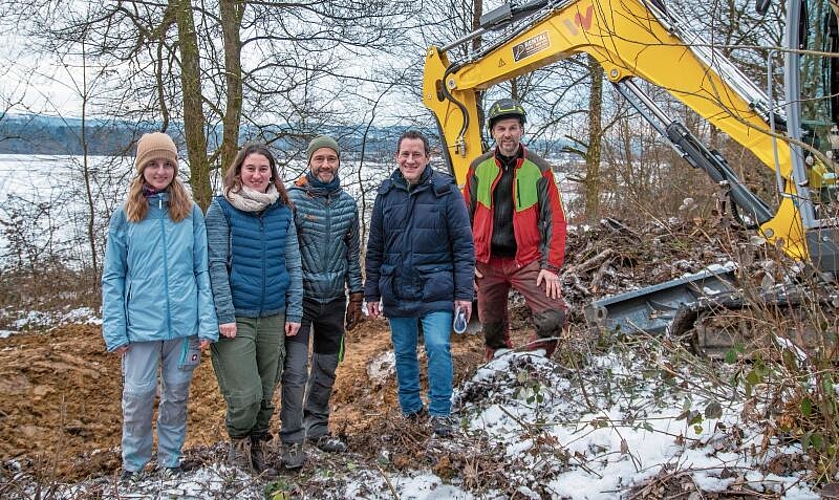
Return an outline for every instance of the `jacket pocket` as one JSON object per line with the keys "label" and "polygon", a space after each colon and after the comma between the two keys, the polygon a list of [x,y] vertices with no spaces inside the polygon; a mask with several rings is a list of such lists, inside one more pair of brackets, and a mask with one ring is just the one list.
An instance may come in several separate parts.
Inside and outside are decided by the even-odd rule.
{"label": "jacket pocket", "polygon": [[422,288],[422,298],[424,302],[454,301],[454,287],[452,266],[448,264],[417,265],[417,270],[421,278]]}
{"label": "jacket pocket", "polygon": [[385,306],[389,305],[393,306],[397,305],[398,300],[397,293],[397,288],[395,285],[395,265],[389,264],[382,264],[380,268],[379,285],[379,293],[381,297],[382,303]]}

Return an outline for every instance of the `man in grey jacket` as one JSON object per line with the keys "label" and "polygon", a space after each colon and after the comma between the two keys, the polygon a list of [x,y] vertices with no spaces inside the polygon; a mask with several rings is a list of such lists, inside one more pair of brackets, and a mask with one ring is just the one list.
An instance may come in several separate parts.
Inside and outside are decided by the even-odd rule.
{"label": "man in grey jacket", "polygon": [[[328,431],[329,403],[337,366],[343,355],[345,326],[350,331],[363,319],[361,308],[363,297],[359,255],[360,240],[358,211],[356,201],[341,188],[338,172],[340,165],[340,147],[332,137],[320,136],[312,140],[307,149],[309,171],[294,184],[288,192],[295,206],[295,218],[303,266],[304,314],[299,334],[289,338],[282,382],[281,437],[283,444],[282,460],[286,469],[297,469],[303,466],[306,457],[302,447],[304,439],[326,452],[344,452],[347,445]],[[308,371],[310,331],[313,338],[312,369]]]}

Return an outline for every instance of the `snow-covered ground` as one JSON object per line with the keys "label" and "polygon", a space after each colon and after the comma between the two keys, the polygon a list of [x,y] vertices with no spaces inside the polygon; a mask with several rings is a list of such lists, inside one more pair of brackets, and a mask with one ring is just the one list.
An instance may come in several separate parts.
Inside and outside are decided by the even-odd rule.
{"label": "snow-covered ground", "polygon": [[18,318],[11,322],[12,329],[0,329],[0,338],[7,338],[12,335],[34,329],[38,329],[73,323],[92,324],[101,325],[101,319],[96,311],[89,307],[80,307],[63,312],[49,312],[32,310],[28,311],[11,311],[0,308],[0,317],[13,317]]}
{"label": "snow-covered ground", "polygon": [[[457,389],[453,398],[457,431],[451,439],[423,438],[424,454],[405,465],[398,463],[400,446],[383,446],[381,450],[352,450],[343,456],[325,456],[312,449],[313,468],[299,475],[285,473],[269,484],[215,462],[199,468],[174,481],[151,477],[130,486],[118,485],[113,477],[94,479],[77,484],[58,485],[56,498],[273,498],[459,499],[546,498],[568,499],[663,498],[669,491],[751,493],[747,497],[798,499],[820,499],[814,484],[801,471],[780,469],[776,464],[807,462],[799,444],[783,444],[742,423],[741,414],[759,409],[761,398],[753,392],[748,399],[739,383],[731,383],[734,365],[710,364],[654,339],[634,339],[578,349],[560,365],[537,353],[507,352],[481,367]],[[393,366],[381,358],[370,375],[386,377]],[[406,421],[396,427],[413,425]]]}

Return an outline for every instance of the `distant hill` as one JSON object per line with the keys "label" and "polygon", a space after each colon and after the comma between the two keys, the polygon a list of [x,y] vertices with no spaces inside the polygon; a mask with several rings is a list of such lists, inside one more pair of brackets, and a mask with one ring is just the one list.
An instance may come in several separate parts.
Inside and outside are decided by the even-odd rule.
{"label": "distant hill", "polygon": [[[0,154],[80,155],[84,153],[81,133],[84,129],[89,155],[132,155],[134,142],[142,133],[159,129],[154,123],[142,123],[94,118],[84,122],[80,119],[30,114],[6,114],[0,121]],[[370,127],[360,125],[324,127],[313,133],[309,133],[277,127],[261,130],[271,138],[282,137],[271,144],[273,148],[293,154],[305,150],[308,140],[315,135],[324,133],[334,136],[348,153],[360,153],[363,147],[366,154],[392,154],[398,137],[406,130],[406,126]],[[565,142],[559,141],[547,142],[539,140],[529,143],[539,151],[559,152]],[[428,135],[434,150],[439,150],[439,140],[435,129],[419,129]],[[256,128],[243,128],[240,142],[259,136]],[[177,125],[170,132],[184,154],[182,134]],[[221,133],[210,131],[209,138],[211,149],[220,141]]]}
{"label": "distant hill", "polygon": [[[159,129],[154,123],[142,124],[124,121],[99,119],[89,119],[83,123],[82,119],[28,114],[7,114],[0,121],[0,154],[33,154],[80,155],[84,153],[81,133],[84,129],[89,155],[132,155],[134,142],[142,133]],[[273,140],[271,146],[282,151],[295,152],[305,150],[308,140],[315,135],[325,133],[337,138],[348,152],[359,152],[364,148],[367,153],[389,152],[405,127],[370,127],[365,138],[366,125],[353,127],[342,126],[328,127],[313,134],[274,127],[263,128],[262,133]],[[240,143],[258,136],[259,132],[254,128],[243,128]],[[176,126],[168,132],[183,149],[182,131]],[[214,148],[221,138],[221,132],[215,133],[211,131],[209,135],[210,148]]]}
{"label": "distant hill", "polygon": [[[81,119],[27,114],[16,115],[6,114],[0,122],[0,154],[39,154],[78,155],[83,154],[82,137],[83,123]],[[84,125],[89,154],[98,155],[119,155],[129,147],[134,137],[134,131],[128,124],[99,119],[89,119]]]}

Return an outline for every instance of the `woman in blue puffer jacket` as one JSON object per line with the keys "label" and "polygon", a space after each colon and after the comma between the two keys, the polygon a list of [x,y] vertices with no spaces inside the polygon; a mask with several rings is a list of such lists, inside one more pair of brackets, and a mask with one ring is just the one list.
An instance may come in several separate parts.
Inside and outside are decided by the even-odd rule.
{"label": "woman in blue puffer jacket", "polygon": [[123,463],[122,480],[129,481],[138,479],[152,456],[152,425],[154,400],[157,394],[159,365],[161,369],[161,389],[157,423],[158,435],[157,466],[162,475],[180,474],[180,458],[186,432],[188,394],[194,368],[199,364],[202,348],[217,340],[218,332],[209,279],[206,229],[203,214],[177,176],[177,150],[170,136],[157,132],[143,135],[138,142],[135,163],[138,174],[131,183],[126,204],[117,209],[110,221],[102,282],[103,306],[103,335],[108,351],[121,355],[124,384],[122,399],[123,415],[122,453]]}
{"label": "woman in blue puffer jacket", "polygon": [[301,261],[291,202],[279,176],[274,157],[263,144],[245,144],[223,179],[223,195],[215,198],[207,210],[207,225],[211,281],[221,337],[212,349],[212,361],[221,391],[227,404],[226,427],[230,438],[229,464],[249,472],[272,475],[273,469],[265,461],[270,434],[269,429],[274,410],[273,395],[282,372],[285,352],[285,338],[296,335],[301,325],[303,296]]}

